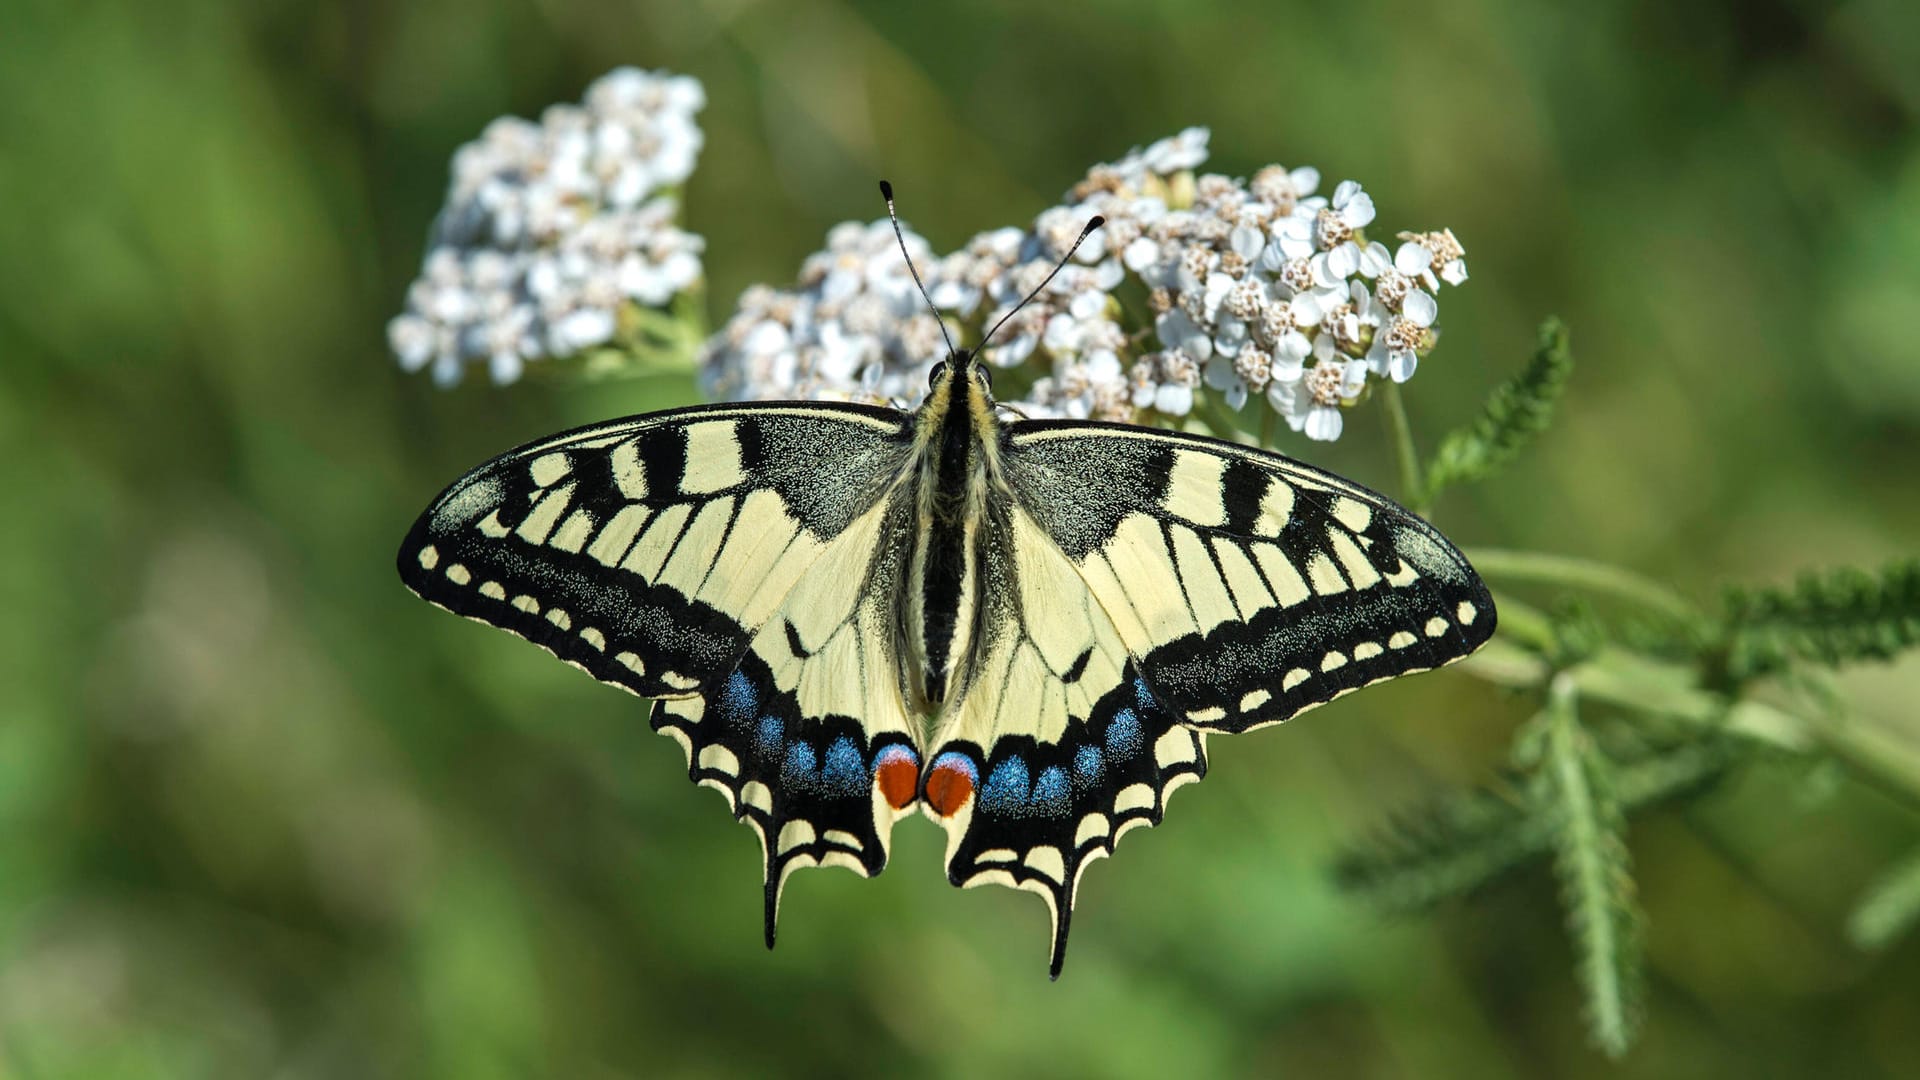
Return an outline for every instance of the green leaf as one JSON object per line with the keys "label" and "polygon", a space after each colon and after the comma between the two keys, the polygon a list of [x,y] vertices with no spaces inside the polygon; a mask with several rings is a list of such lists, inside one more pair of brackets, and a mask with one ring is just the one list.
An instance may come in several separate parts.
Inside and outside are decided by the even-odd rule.
{"label": "green leaf", "polygon": [[1367,847],[1346,853],[1334,866],[1337,884],[1380,907],[1400,911],[1417,911],[1472,891],[1551,847],[1554,823],[1508,787],[1468,790],[1437,802],[1420,813],[1399,817]]}
{"label": "green leaf", "polygon": [[1781,671],[1797,660],[1836,666],[1853,661],[1887,659],[1920,643],[1920,559],[1891,563],[1877,575],[1853,568],[1803,575],[1792,589],[1729,589],[1720,640],[1727,676],[1737,681]]}
{"label": "green leaf", "polygon": [[1583,598],[1567,597],[1561,600],[1549,615],[1553,631],[1553,644],[1547,658],[1554,668],[1563,670],[1588,661],[1608,643],[1611,633],[1592,605]]}
{"label": "green leaf", "polygon": [[1862,950],[1878,950],[1892,943],[1920,919],[1920,850],[1916,850],[1888,870],[1870,887],[1848,919],[1847,932],[1851,941]]}
{"label": "green leaf", "polygon": [[1568,922],[1578,956],[1579,977],[1586,1000],[1590,1035],[1607,1056],[1619,1059],[1631,1045],[1638,1029],[1642,973],[1641,923],[1625,838],[1625,818],[1614,786],[1611,767],[1577,717],[1571,683],[1563,676],[1554,681],[1546,714],[1546,744],[1541,776],[1542,794],[1556,803],[1555,860]]}
{"label": "green leaf", "polygon": [[1443,489],[1457,483],[1481,480],[1507,464],[1536,436],[1545,430],[1551,421],[1554,405],[1563,393],[1573,365],[1567,329],[1557,318],[1546,321],[1540,329],[1538,346],[1527,367],[1492,393],[1479,417],[1471,425],[1451,432],[1442,440],[1427,471],[1422,502],[1428,505]]}
{"label": "green leaf", "polygon": [[[1344,889],[1385,910],[1417,912],[1471,892],[1553,849],[1560,825],[1555,801],[1536,797],[1520,774],[1512,773],[1497,785],[1459,792],[1396,818],[1376,838],[1345,853],[1334,866],[1335,881]],[[1613,783],[1618,803],[1627,810],[1641,810],[1702,794],[1756,747],[1746,740],[1710,736],[1658,746],[1639,745],[1613,767]],[[1544,755],[1546,738],[1537,741]]]}

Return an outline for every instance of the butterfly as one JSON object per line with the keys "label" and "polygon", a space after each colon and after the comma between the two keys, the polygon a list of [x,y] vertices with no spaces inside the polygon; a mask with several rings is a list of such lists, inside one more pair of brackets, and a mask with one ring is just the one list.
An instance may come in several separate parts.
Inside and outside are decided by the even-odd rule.
{"label": "butterfly", "polygon": [[1003,418],[979,353],[950,347],[917,409],[814,402],[697,405],[589,426],[533,442],[484,463],[450,485],[415,522],[397,558],[404,584],[432,603],[522,636],[596,678],[652,700],[651,725],[685,749],[691,779],[719,790],[763,846],[765,942],[772,947],[781,893],[795,869],[839,865],[871,877],[886,865],[892,825],[917,811],[946,828],[946,873],[956,886],[999,884],[1039,893],[1051,912],[1050,974],[1059,976],[1081,875],[1133,828],[1160,823],[1171,791],[1206,775],[1208,735],[1264,728],[1375,682],[1452,663],[1489,640],[1497,615],[1485,586],[1459,551],[1426,521],[1362,486],[1272,452],[1187,433],[1114,423]]}

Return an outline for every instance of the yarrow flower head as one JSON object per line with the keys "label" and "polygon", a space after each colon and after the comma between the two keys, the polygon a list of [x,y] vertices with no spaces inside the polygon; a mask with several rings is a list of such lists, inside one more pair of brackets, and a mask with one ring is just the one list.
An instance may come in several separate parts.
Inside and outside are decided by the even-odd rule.
{"label": "yarrow flower head", "polygon": [[[799,287],[786,291],[757,286],[744,293],[737,311],[703,349],[702,385],[710,397],[736,400],[797,398],[878,402],[906,398],[915,390],[909,380],[946,354],[939,320],[925,309],[887,219],[866,224],[844,223],[829,231],[826,248],[804,260]],[[923,238],[909,231],[905,243],[918,265],[932,262],[932,249]],[[960,304],[966,297],[949,294],[951,303]]]}
{"label": "yarrow flower head", "polygon": [[[732,318],[703,351],[703,374],[709,391],[728,398],[828,397],[909,404],[923,390],[928,369],[944,355],[942,324],[961,345],[976,345],[985,329],[1012,314],[982,357],[1001,370],[1002,400],[1025,414],[1181,424],[1191,415],[1258,402],[1313,440],[1338,438],[1344,409],[1361,400],[1371,378],[1406,382],[1437,343],[1438,290],[1466,281],[1464,250],[1450,230],[1400,233],[1394,250],[1368,235],[1378,213],[1372,195],[1351,179],[1322,194],[1318,169],[1269,165],[1246,180],[1195,171],[1207,160],[1208,130],[1192,128],[1094,168],[1027,228],[983,232],[954,254],[932,258],[922,237],[906,234],[939,319],[919,299],[884,221],[836,228],[825,251],[810,257],[796,289],[751,289]],[[1106,221],[1023,309],[1017,305],[1041,284],[1095,213]]]}
{"label": "yarrow flower head", "polygon": [[387,327],[391,346],[406,371],[429,368],[442,386],[458,382],[469,365],[484,365],[496,383],[513,382],[533,360],[571,356],[610,342],[621,332],[623,312],[634,307],[662,308],[701,279],[703,240],[675,226],[679,208],[675,190],[692,172],[704,139],[693,117],[706,103],[701,83],[689,77],[620,67],[589,86],[581,105],[553,105],[538,121],[501,117],[455,154],[448,197],[432,228],[422,274],[409,289],[406,308]]}

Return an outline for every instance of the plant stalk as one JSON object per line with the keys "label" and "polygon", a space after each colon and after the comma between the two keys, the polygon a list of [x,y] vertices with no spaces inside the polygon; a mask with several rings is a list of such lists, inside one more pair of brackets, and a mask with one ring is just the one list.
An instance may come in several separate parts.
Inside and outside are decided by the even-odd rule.
{"label": "plant stalk", "polygon": [[1389,380],[1384,382],[1381,394],[1384,409],[1383,413],[1394,448],[1400,477],[1401,497],[1404,503],[1417,514],[1424,516],[1430,509],[1430,501],[1425,490],[1422,470],[1399,384]]}
{"label": "plant stalk", "polygon": [[1633,572],[1597,561],[1571,556],[1505,549],[1475,548],[1464,552],[1473,566],[1485,576],[1526,583],[1553,585],[1611,596],[1683,623],[1699,619],[1699,612],[1689,601],[1657,582]]}

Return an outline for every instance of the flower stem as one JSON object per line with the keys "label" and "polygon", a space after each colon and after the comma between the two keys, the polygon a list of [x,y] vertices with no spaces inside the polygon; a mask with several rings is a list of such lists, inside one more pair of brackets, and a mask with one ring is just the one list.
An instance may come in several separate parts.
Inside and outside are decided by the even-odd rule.
{"label": "flower stem", "polygon": [[1821,747],[1850,769],[1884,792],[1902,800],[1910,807],[1920,808],[1920,753],[1900,738],[1854,718],[1816,716],[1802,720]]}
{"label": "flower stem", "polygon": [[1391,380],[1383,381],[1381,397],[1390,438],[1394,445],[1400,476],[1402,500],[1417,513],[1424,515],[1430,507],[1424,487],[1421,467],[1399,385]]}
{"label": "flower stem", "polygon": [[1628,570],[1592,560],[1576,557],[1537,552],[1477,548],[1466,552],[1469,560],[1483,575],[1511,581],[1553,585],[1612,596],[1684,623],[1697,619],[1700,613],[1689,601],[1659,583]]}
{"label": "flower stem", "polygon": [[1495,590],[1493,594],[1499,619],[1498,633],[1536,652],[1544,653],[1555,643],[1555,633],[1551,619],[1544,612]]}
{"label": "flower stem", "polygon": [[[1857,777],[1906,807],[1920,809],[1920,752],[1875,725],[1854,718],[1796,709],[1746,698],[1730,700],[1701,686],[1691,665],[1643,656],[1626,649],[1607,647],[1567,671],[1583,696],[1624,709],[1663,716],[1706,727],[1715,727],[1798,755],[1823,750]],[[1514,599],[1496,595],[1501,636],[1459,666],[1465,673],[1498,685],[1537,691],[1554,677],[1554,669],[1539,653],[1552,639],[1551,623],[1543,613]]]}
{"label": "flower stem", "polygon": [[1225,441],[1245,443],[1245,434],[1234,413],[1223,404],[1216,394],[1196,395],[1196,407],[1193,415],[1198,419],[1217,437]]}

